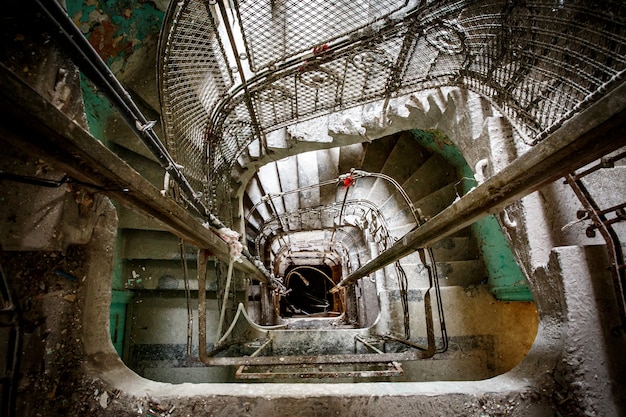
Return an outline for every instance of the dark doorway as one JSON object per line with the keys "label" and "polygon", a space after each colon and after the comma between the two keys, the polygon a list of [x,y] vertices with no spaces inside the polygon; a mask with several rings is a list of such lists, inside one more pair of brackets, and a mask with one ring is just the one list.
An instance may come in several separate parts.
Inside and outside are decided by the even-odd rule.
{"label": "dark doorway", "polygon": [[335,283],[332,269],[326,265],[316,265],[314,266],[306,265],[292,266],[287,268],[284,279],[285,285],[290,291],[287,296],[281,300],[281,317],[308,316],[319,317],[336,316],[341,314],[340,304],[329,290],[334,287]]}

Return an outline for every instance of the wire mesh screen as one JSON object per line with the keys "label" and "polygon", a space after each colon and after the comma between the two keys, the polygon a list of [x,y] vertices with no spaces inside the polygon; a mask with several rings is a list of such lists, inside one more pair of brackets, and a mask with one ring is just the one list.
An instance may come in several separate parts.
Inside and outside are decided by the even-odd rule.
{"label": "wire mesh screen", "polygon": [[[620,81],[626,70],[626,3],[621,0],[605,0],[600,8],[592,1],[539,0],[522,2],[453,0],[432,2],[360,1],[335,1],[331,9],[322,1],[300,2],[284,0],[239,1],[236,13],[227,8],[229,3],[220,0],[216,6],[225,7],[230,22],[220,20],[220,13],[204,8],[201,2],[182,2],[164,34],[168,46],[163,52],[163,100],[169,147],[177,148],[176,156],[201,178],[205,172],[215,173],[207,181],[214,190],[238,161],[262,153],[263,134],[295,122],[389,97],[441,86],[457,86],[475,91],[494,103],[531,142],[539,141]],[[245,87],[239,78],[232,86],[228,69],[240,65],[242,44],[250,60]],[[223,53],[219,39],[224,36],[226,24],[236,38],[234,50]],[[204,137],[208,137],[208,154],[199,152]]]}
{"label": "wire mesh screen", "polygon": [[[539,140],[569,117],[582,104],[589,102],[605,91],[606,87],[624,73],[626,58],[626,35],[625,30],[626,2],[603,2],[600,9],[595,2],[536,2],[486,8],[475,5],[462,11],[459,19],[469,53],[462,74],[461,83],[489,97],[503,109],[529,137]],[[479,55],[473,51],[483,51]]]}
{"label": "wire mesh screen", "polygon": [[177,2],[177,8],[171,9],[168,14],[166,34],[161,40],[160,83],[162,103],[162,115],[165,125],[167,146],[176,161],[183,166],[183,171],[195,189],[202,190],[207,184],[205,171],[207,158],[206,142],[208,121],[215,105],[233,83],[232,75],[212,16],[200,1]]}
{"label": "wire mesh screen", "polygon": [[285,60],[290,57],[311,50],[314,46],[323,44],[347,35],[387,17],[405,6],[407,2],[403,0],[310,0],[306,1],[296,0],[266,0],[262,1],[238,0],[236,5],[246,47],[250,60],[252,69],[255,71]]}

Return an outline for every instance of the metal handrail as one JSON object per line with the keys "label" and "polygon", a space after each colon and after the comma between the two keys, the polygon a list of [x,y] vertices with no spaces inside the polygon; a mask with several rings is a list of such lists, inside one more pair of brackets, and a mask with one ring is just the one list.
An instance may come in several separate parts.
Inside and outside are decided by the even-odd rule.
{"label": "metal handrail", "polygon": [[421,247],[427,247],[461,229],[527,195],[547,184],[601,157],[623,145],[623,139],[626,134],[626,82],[622,82],[619,86],[568,122],[547,138],[516,159],[504,169],[487,180],[427,222],[411,231],[395,244],[372,261],[355,271],[339,283],[337,287],[351,285],[359,279],[403,257]]}
{"label": "metal handrail", "polygon": [[[202,193],[194,190],[192,186],[169,153],[153,129],[155,121],[149,121],[142,113],[129,94],[57,1],[51,1],[35,0],[37,4],[58,30],[55,32],[62,42],[67,46],[77,65],[107,98],[133,132],[148,148],[157,159],[162,167],[179,186],[186,200],[190,202],[195,211],[208,222],[211,227],[218,229],[226,227],[222,221],[212,214],[201,198]],[[261,264],[251,257],[248,251],[244,250],[243,254],[259,271],[268,281],[272,283],[271,275]]]}

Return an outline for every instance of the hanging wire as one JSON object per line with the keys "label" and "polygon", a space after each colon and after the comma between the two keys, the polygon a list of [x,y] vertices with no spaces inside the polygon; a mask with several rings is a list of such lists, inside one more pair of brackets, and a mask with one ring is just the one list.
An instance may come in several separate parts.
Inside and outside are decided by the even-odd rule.
{"label": "hanging wire", "polygon": [[403,313],[404,335],[406,339],[410,339],[410,316],[409,312],[408,291],[408,281],[406,273],[403,268],[399,260],[395,262],[395,268],[397,273],[397,277],[399,288],[400,296],[401,304],[402,302]]}
{"label": "hanging wire", "polygon": [[185,295],[186,299],[187,317],[187,331],[186,352],[187,356],[192,356],[192,347],[193,313],[190,300],[191,298],[191,294],[189,282],[189,277],[187,261],[185,255],[185,243],[182,237],[179,241],[179,245],[182,265],[184,284]]}

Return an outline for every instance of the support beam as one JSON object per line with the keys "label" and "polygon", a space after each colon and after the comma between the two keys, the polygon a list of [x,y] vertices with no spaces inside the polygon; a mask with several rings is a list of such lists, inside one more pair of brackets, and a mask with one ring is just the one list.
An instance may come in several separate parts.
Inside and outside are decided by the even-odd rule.
{"label": "support beam", "polygon": [[582,112],[570,120],[543,141],[515,160],[507,167],[474,189],[421,226],[411,231],[395,244],[376,258],[347,276],[333,290],[353,284],[359,279],[370,274],[423,247],[428,247],[440,240],[472,224],[488,214],[497,212],[517,200],[620,147],[626,145],[626,82],[622,82],[619,86]]}
{"label": "support beam", "polygon": [[[0,110],[3,116],[0,122],[0,140],[44,160],[77,180],[94,185],[96,189],[123,205],[144,215],[161,221],[170,232],[199,248],[206,248],[219,259],[226,261],[230,260],[229,246],[210,230],[203,226],[201,219],[193,216],[186,210],[171,199],[161,196],[160,191],[117,156],[5,67],[0,63]],[[235,267],[254,278],[267,283],[265,275],[249,260],[245,259],[241,263],[236,262]]]}

